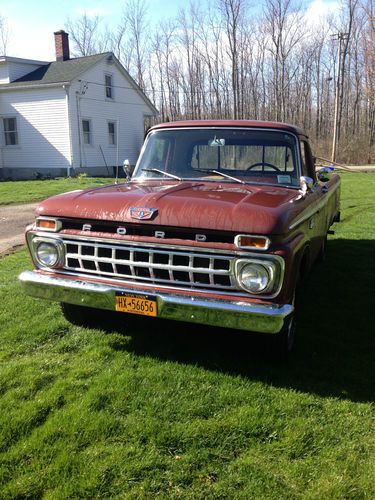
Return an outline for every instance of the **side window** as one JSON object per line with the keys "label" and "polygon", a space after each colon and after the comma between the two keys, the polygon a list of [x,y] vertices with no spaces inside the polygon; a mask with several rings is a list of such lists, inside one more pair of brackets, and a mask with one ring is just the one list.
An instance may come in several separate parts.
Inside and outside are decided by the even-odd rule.
{"label": "side window", "polygon": [[303,176],[309,176],[308,167],[306,161],[306,153],[305,146],[306,148],[305,141],[301,141],[300,143],[301,157],[301,172]]}
{"label": "side window", "polygon": [[304,176],[308,176],[314,179],[315,181],[316,177],[314,167],[311,160],[311,153],[309,145],[306,141],[302,140],[301,142],[300,140],[301,158],[301,163],[302,175]]}
{"label": "side window", "polygon": [[108,74],[106,74],[105,77],[105,94],[106,98],[111,99],[113,99],[114,95],[113,86],[113,79],[112,75]]}
{"label": "side window", "polygon": [[92,143],[92,138],[91,121],[87,119],[83,119],[82,122],[83,142],[86,145],[91,145]]}
{"label": "side window", "polygon": [[116,145],[116,122],[108,122],[108,144],[111,145]]}
{"label": "side window", "polygon": [[17,125],[17,121],[15,117],[10,117],[12,118],[3,118],[4,140],[5,146],[14,146],[19,144],[18,137]]}

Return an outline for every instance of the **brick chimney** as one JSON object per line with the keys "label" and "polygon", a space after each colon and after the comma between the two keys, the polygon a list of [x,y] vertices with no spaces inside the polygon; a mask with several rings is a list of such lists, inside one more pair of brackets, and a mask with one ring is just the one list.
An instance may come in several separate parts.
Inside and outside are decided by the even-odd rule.
{"label": "brick chimney", "polygon": [[54,33],[55,41],[56,61],[65,61],[70,59],[69,41],[68,37],[70,36],[63,30],[61,30]]}

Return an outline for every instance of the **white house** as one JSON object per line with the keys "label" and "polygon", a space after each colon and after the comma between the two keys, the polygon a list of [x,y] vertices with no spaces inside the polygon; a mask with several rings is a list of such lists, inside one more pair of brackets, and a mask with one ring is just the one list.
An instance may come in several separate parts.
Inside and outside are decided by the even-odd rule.
{"label": "white house", "polygon": [[125,158],[134,164],[138,156],[144,137],[145,123],[158,113],[154,106],[111,52],[72,59],[69,56],[68,34],[63,31],[55,32],[56,62],[44,62],[4,56],[0,58],[0,179],[10,179],[31,178],[44,175],[67,176],[80,171],[100,175],[113,175],[113,166],[122,164]]}

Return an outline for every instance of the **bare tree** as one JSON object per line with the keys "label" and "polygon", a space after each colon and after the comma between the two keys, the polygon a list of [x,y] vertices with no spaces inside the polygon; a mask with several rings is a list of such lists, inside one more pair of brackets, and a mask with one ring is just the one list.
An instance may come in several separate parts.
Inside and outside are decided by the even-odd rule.
{"label": "bare tree", "polygon": [[0,15],[0,55],[6,55],[10,35],[8,26],[6,20],[3,16]]}
{"label": "bare tree", "polygon": [[346,4],[344,6],[344,15],[346,19],[344,19],[344,30],[345,36],[339,38],[340,50],[342,51],[341,55],[341,59],[339,59],[339,64],[341,64],[340,73],[340,78],[338,82],[338,108],[337,129],[338,141],[340,137],[343,109],[344,94],[345,82],[345,74],[349,50],[349,46],[352,40],[353,24],[354,24],[356,9],[358,4],[358,0],[346,0]]}
{"label": "bare tree", "polygon": [[74,21],[68,18],[65,24],[66,29],[69,33],[70,37],[74,44],[72,52],[72,55],[76,57],[91,55],[105,51],[103,49],[106,45],[106,39],[108,35],[104,39],[100,31],[100,16],[90,17],[85,11],[81,17]]}
{"label": "bare tree", "polygon": [[294,52],[308,35],[303,13],[299,6],[293,5],[292,0],[266,0],[265,5],[264,18],[264,28],[266,33],[270,38],[268,49],[272,57],[273,87],[273,91],[275,111],[275,119],[285,121],[287,118],[287,97],[290,84],[298,69],[298,61],[295,61],[294,66],[289,65]]}
{"label": "bare tree", "polygon": [[128,37],[128,43],[131,47],[131,52],[132,57],[130,63],[130,70],[138,84],[143,89],[145,89],[145,80],[146,65],[148,61],[149,48],[148,43],[149,37],[147,32],[149,28],[147,18],[147,7],[144,0],[128,0],[124,9],[124,23],[127,27]]}
{"label": "bare tree", "polygon": [[230,58],[233,102],[233,119],[239,118],[241,105],[240,104],[240,77],[239,73],[240,69],[240,53],[243,34],[242,30],[245,19],[245,0],[219,0],[219,4],[223,20],[223,24],[228,43],[228,54]]}
{"label": "bare tree", "polygon": [[372,159],[371,155],[375,142],[375,5],[374,0],[368,0],[364,6],[365,18],[366,21],[363,39],[364,56],[365,66],[365,88],[364,90],[367,101],[367,120],[368,142],[368,150],[367,161],[370,163]]}
{"label": "bare tree", "polygon": [[127,37],[128,30],[128,26],[127,22],[124,17],[113,32],[109,32],[108,43],[109,41],[109,48],[121,62],[128,72],[130,69],[131,63],[133,56],[133,52],[132,48],[129,43],[129,39]]}
{"label": "bare tree", "polygon": [[294,0],[265,0],[263,16],[251,16],[249,0],[211,0],[206,5],[193,0],[183,8],[175,19],[167,17],[155,27],[149,24],[147,14],[147,0],[126,0],[123,19],[114,30],[103,29],[101,19],[84,16],[67,25],[78,56],[111,49],[160,110],[160,120],[188,118],[238,118],[273,119],[293,122],[305,128],[316,143],[316,150],[325,156],[330,152],[334,127],[335,83],[338,69],[337,44],[330,35],[338,32],[348,34],[340,49],[340,78],[338,90],[338,116],[341,134],[338,161],[364,161],[373,159],[375,136],[375,55],[374,0],[343,0],[341,18],[338,14],[309,30],[305,10]]}

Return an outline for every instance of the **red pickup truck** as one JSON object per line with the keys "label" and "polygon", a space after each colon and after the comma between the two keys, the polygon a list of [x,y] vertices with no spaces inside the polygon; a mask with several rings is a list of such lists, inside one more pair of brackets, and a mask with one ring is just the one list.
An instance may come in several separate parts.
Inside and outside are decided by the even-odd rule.
{"label": "red pickup truck", "polygon": [[88,190],[66,193],[47,199],[38,206],[36,222],[25,233],[35,270],[22,272],[20,279],[26,292],[33,296],[60,302],[65,316],[70,322],[84,324],[94,317],[97,310],[112,310],[124,314],[138,314],[263,333],[272,335],[281,355],[285,356],[292,348],[295,330],[294,305],[296,285],[319,256],[323,256],[330,225],[339,220],[340,178],[325,167],[316,173],[307,135],[297,126],[273,122],[216,120],[212,121],[185,121],[160,124],[149,130],[136,167],[126,182]]}

